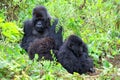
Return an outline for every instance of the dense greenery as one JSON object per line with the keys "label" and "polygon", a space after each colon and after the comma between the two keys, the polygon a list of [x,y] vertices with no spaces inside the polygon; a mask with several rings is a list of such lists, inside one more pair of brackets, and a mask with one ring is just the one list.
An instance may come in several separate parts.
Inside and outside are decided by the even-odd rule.
{"label": "dense greenery", "polygon": [[[16,80],[35,80],[39,79],[44,80],[62,80],[84,80],[89,79],[91,80],[95,79],[102,80],[119,80],[120,78],[120,67],[117,67],[109,61],[110,58],[114,59],[114,55],[115,56],[120,54],[120,0],[2,0],[0,3],[0,80],[7,80],[11,79]],[[22,31],[23,27],[23,23],[26,19],[30,19],[32,16],[32,9],[38,5],[43,5],[47,8],[49,13],[51,14],[52,18],[59,18],[59,25],[62,25],[64,29],[63,33],[64,41],[70,34],[75,34],[82,38],[88,45],[89,49],[89,53],[92,58],[93,58],[96,69],[96,73],[92,74],[86,74],[80,75],[76,73],[72,75],[72,74],[67,73],[67,72],[60,64],[55,61],[51,62],[49,61],[45,61],[37,62],[36,59],[33,61],[29,60],[27,53],[23,50],[21,49],[19,45],[22,38],[23,33]]]}

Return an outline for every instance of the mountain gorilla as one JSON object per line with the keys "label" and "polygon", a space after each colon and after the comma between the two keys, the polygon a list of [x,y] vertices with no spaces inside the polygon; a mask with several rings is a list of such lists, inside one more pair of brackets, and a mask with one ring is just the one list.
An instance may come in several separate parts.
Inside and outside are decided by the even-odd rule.
{"label": "mountain gorilla", "polygon": [[37,53],[39,57],[38,60],[42,59],[43,56],[45,58],[43,59],[49,60],[53,60],[52,53],[51,55],[50,50],[54,50],[53,51],[55,54],[56,57],[56,52],[58,52],[58,48],[62,43],[62,39],[61,41],[62,37],[62,33],[61,35],[62,31],[62,27],[61,26],[57,33],[55,31],[55,25],[56,25],[58,21],[56,19],[55,21],[51,27],[50,26],[49,35],[50,36],[42,38],[38,39],[40,38],[37,39],[37,38],[32,42],[30,44],[28,48],[28,51],[29,57],[31,60],[34,59],[35,54]]}
{"label": "mountain gorilla", "polygon": [[60,48],[58,54],[57,53],[57,58],[58,60],[67,71],[73,74],[73,72],[78,72],[80,74],[88,72],[94,72],[93,66],[93,62],[91,58],[89,58],[88,53],[88,49],[85,43],[78,37],[74,35],[71,35],[63,44]]}
{"label": "mountain gorilla", "polygon": [[30,45],[28,49],[29,58],[32,60],[33,59],[34,59],[36,53],[37,53],[39,57],[38,61],[39,60],[43,57],[45,58],[43,59],[53,60],[52,57],[51,53],[50,55],[50,50],[54,49],[55,45],[55,42],[53,38],[49,37],[44,37],[46,38],[36,39],[30,44]]}
{"label": "mountain gorilla", "polygon": [[33,16],[31,20],[28,20],[24,22],[24,30],[23,28],[24,33],[23,38],[21,43],[21,47],[27,51],[28,53],[28,47],[29,47],[31,42],[32,42],[37,38],[41,39],[40,38],[48,37],[50,36],[54,38],[56,45],[56,49],[57,49],[61,46],[63,42],[62,37],[62,28],[61,26],[59,31],[58,29],[58,33],[54,34],[56,33],[52,32],[52,30],[54,31],[58,21],[57,19],[55,20],[52,26],[51,26],[50,22],[51,18],[47,11],[47,9],[43,6],[38,6],[34,8],[33,11]]}

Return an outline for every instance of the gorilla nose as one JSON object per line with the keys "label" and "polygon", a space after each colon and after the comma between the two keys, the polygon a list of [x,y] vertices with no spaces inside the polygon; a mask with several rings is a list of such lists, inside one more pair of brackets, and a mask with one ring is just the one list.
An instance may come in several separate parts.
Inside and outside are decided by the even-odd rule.
{"label": "gorilla nose", "polygon": [[42,28],[43,26],[42,27],[42,22],[40,21],[38,21],[36,25],[37,28]]}
{"label": "gorilla nose", "polygon": [[43,25],[39,24],[35,26],[38,28],[42,28],[42,26]]}
{"label": "gorilla nose", "polygon": [[36,28],[41,28],[42,29],[43,28],[42,24],[38,24],[37,23]]}

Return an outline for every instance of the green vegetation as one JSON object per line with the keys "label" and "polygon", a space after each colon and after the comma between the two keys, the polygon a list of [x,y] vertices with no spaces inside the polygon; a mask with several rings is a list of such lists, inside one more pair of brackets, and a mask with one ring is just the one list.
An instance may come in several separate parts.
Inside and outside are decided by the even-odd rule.
{"label": "green vegetation", "polygon": [[[3,0],[1,1],[0,2],[0,80],[39,80],[37,79],[44,80],[120,80],[120,26],[120,0]],[[96,69],[96,73],[79,75],[80,74],[74,73],[73,75],[68,73],[60,64],[55,61],[52,62],[43,60],[44,61],[37,62],[36,59],[33,61],[29,60],[27,53],[23,50],[21,49],[19,45],[22,38],[23,32],[22,33],[23,26],[22,28],[23,23],[26,19],[30,19],[32,16],[32,9],[37,5],[43,5],[46,7],[53,18],[59,18],[59,24],[63,26],[64,30],[63,34],[64,40],[70,35],[75,34],[82,38],[88,45],[89,49],[89,53],[92,58],[93,58]]]}

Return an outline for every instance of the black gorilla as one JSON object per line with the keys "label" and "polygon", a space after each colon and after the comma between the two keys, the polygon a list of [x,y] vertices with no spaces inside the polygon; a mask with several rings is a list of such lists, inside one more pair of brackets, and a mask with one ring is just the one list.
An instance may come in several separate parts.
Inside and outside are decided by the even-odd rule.
{"label": "black gorilla", "polygon": [[58,60],[67,71],[71,73],[76,72],[78,72],[80,74],[88,72],[94,72],[93,66],[93,62],[91,58],[89,58],[88,54],[88,50],[86,44],[78,37],[74,35],[71,35],[63,44],[60,48],[58,54],[57,53],[57,58]]}
{"label": "black gorilla", "polygon": [[50,21],[51,19],[51,18],[47,11],[47,9],[43,6],[38,6],[34,8],[33,11],[33,16],[31,20],[28,20],[24,22],[24,31],[23,29],[24,33],[23,38],[21,43],[21,47],[27,51],[28,53],[28,48],[31,42],[32,42],[37,38],[41,39],[40,38],[48,37],[50,36],[54,38],[56,46],[55,48],[58,49],[59,49],[59,48],[62,44],[63,43],[62,36],[62,28],[61,26],[59,30],[56,34],[54,31],[55,31],[55,28],[58,22],[57,18],[51,27]]}
{"label": "black gorilla", "polygon": [[51,26],[49,31],[49,35],[47,38],[47,36],[43,38],[37,38],[32,42],[30,44],[28,48],[29,59],[30,57],[31,61],[34,57],[36,53],[39,55],[39,59],[37,60],[39,60],[43,57],[45,58],[43,59],[52,60],[53,60],[53,58],[50,52],[50,50],[53,50],[54,54],[55,53],[55,57],[57,53],[56,52],[57,50],[58,52],[58,45],[59,47],[61,43],[62,45],[62,40],[59,39],[62,39],[62,33],[61,35],[62,31],[62,27],[61,26],[57,33],[55,31],[55,26],[56,28],[55,24],[56,25],[58,21],[57,18],[53,24],[53,26]]}
{"label": "black gorilla", "polygon": [[36,52],[37,53],[39,57],[38,61],[39,60],[43,57],[45,58],[43,59],[53,60],[52,57],[51,53],[50,55],[50,50],[54,49],[55,45],[55,43],[54,39],[49,37],[44,37],[46,38],[36,39],[30,44],[30,45],[28,49],[29,58],[32,60],[35,56]]}

